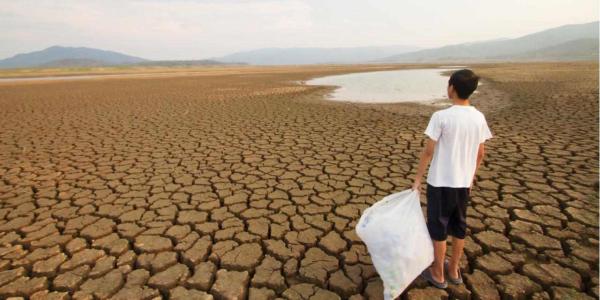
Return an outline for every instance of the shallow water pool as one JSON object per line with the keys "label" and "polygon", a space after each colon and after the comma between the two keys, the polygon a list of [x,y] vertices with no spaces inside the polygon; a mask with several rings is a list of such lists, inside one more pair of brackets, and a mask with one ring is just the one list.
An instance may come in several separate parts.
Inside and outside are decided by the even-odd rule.
{"label": "shallow water pool", "polygon": [[329,97],[330,100],[375,103],[383,103],[406,102],[428,101],[447,98],[447,86],[449,77],[440,73],[451,70],[455,68],[428,68],[426,69],[411,69],[387,71],[364,72],[329,76],[316,78],[306,81],[306,84],[313,85],[329,85],[338,86]]}

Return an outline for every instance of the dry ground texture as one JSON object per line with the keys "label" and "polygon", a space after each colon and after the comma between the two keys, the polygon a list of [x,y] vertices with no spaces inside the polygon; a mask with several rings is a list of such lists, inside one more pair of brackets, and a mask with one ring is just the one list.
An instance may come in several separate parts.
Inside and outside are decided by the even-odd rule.
{"label": "dry ground texture", "polygon": [[[296,82],[319,75],[369,69],[365,66],[338,67],[324,66],[237,70],[199,76],[1,84],[0,94],[0,298],[15,296],[33,299],[275,299],[382,299],[382,284],[362,243],[353,230],[362,211],[385,195],[408,188],[415,173],[429,115],[438,107],[412,104],[364,105],[321,100],[331,88],[301,86]],[[469,235],[462,264],[466,285],[436,290],[418,278],[402,299],[598,299],[598,64],[554,64],[473,65],[485,80],[473,103],[485,113],[493,133],[468,212]]]}

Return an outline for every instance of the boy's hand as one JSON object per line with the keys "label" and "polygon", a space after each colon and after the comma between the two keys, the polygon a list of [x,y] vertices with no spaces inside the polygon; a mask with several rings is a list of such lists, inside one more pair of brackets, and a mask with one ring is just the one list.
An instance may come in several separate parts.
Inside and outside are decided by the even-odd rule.
{"label": "boy's hand", "polygon": [[421,192],[421,184],[420,180],[415,180],[412,186],[412,190],[417,190],[415,191]]}
{"label": "boy's hand", "polygon": [[422,150],[417,171],[412,188],[414,190],[421,192],[421,180],[429,163],[432,159],[435,148],[436,141],[430,138],[426,141],[426,145]]}

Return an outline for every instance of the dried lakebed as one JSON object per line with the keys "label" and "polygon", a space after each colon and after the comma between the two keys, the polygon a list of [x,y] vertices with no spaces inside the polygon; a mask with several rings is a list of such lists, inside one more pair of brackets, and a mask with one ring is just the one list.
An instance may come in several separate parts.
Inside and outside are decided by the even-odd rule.
{"label": "dried lakebed", "polygon": [[[422,132],[434,107],[397,104],[380,109],[344,102],[324,101],[322,97],[332,88],[300,85],[293,82],[334,74],[372,70],[365,67],[347,67],[335,69],[297,67],[277,72],[247,73],[194,77],[69,81],[28,84],[4,84],[0,93],[0,298],[18,296],[33,299],[213,299],[381,299],[383,288],[364,245],[353,231],[361,212],[383,196],[410,187],[424,138]],[[560,299],[593,299],[598,297],[598,64],[557,64],[507,64],[471,66],[491,84],[473,99],[473,103],[484,111],[493,132],[468,211],[468,235],[462,267],[466,285],[437,291],[418,278],[404,296],[408,299]]]}

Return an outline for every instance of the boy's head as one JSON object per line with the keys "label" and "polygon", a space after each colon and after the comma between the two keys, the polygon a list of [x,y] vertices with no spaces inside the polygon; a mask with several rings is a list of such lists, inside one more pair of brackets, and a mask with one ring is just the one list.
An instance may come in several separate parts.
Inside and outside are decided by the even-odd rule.
{"label": "boy's head", "polygon": [[468,69],[462,69],[453,73],[450,77],[448,84],[448,94],[449,98],[454,99],[456,98],[466,100],[476,90],[478,83],[479,77],[472,71]]}

